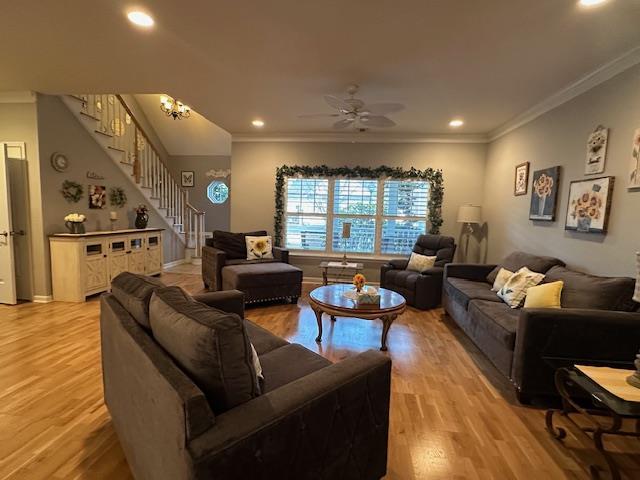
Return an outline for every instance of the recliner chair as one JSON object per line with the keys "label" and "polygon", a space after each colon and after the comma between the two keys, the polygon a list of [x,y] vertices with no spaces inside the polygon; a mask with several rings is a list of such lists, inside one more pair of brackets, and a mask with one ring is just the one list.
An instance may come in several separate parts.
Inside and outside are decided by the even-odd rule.
{"label": "recliner chair", "polygon": [[442,282],[445,264],[452,262],[455,254],[456,245],[453,237],[427,234],[419,236],[413,248],[413,252],[424,255],[437,257],[434,267],[422,273],[406,270],[409,259],[393,259],[381,266],[380,279],[380,286],[403,295],[408,304],[421,310],[425,310],[437,307],[441,303],[442,289]]}

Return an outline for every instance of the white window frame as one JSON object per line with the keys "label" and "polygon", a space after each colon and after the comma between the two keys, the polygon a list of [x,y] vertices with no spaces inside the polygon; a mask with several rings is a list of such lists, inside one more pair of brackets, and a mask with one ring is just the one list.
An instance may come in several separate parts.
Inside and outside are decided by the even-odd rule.
{"label": "white window frame", "polygon": [[[305,179],[319,179],[328,181],[327,214],[309,213],[291,213],[291,216],[318,217],[326,219],[326,238],[324,250],[297,249],[288,249],[295,254],[312,256],[320,254],[337,257],[342,256],[343,252],[337,245],[334,250],[333,243],[333,218],[375,218],[374,253],[347,252],[347,256],[351,258],[371,258],[406,257],[406,254],[389,254],[381,252],[382,242],[382,225],[384,220],[425,221],[425,234],[428,227],[428,206],[430,201],[431,185],[429,185],[429,194],[427,198],[427,209],[424,216],[392,216],[383,214],[384,206],[384,185],[387,180],[400,180],[404,182],[429,182],[423,179],[400,179],[389,177],[372,178],[356,177],[334,177],[313,176],[309,177],[299,177]],[[357,180],[374,180],[378,182],[376,205],[376,215],[340,214],[334,213],[334,205],[335,183],[336,179]],[[288,180],[295,177],[285,177],[284,200],[285,205],[283,215],[282,242],[286,249],[287,229],[289,212],[287,211],[288,197]]]}

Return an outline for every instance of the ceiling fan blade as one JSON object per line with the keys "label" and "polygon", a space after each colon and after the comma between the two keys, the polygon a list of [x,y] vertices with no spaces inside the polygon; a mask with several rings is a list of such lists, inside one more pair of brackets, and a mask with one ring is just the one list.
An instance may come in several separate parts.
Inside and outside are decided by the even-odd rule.
{"label": "ceiling fan blade", "polygon": [[319,118],[334,117],[338,117],[341,115],[338,113],[319,113],[317,114],[306,114],[298,115],[298,118]]}
{"label": "ceiling fan blade", "polygon": [[394,121],[384,116],[370,115],[368,116],[364,116],[360,118],[361,123],[369,127],[392,127],[396,125]]}
{"label": "ceiling fan blade", "polygon": [[362,113],[366,112],[370,115],[385,115],[402,111],[406,107],[402,104],[398,103],[377,103],[375,104],[366,105],[361,109]]}
{"label": "ceiling fan blade", "polygon": [[344,129],[348,127],[353,124],[353,120],[349,119],[344,119],[338,121],[333,124],[333,128],[336,129]]}
{"label": "ceiling fan blade", "polygon": [[333,96],[329,95],[325,95],[324,98],[327,103],[332,107],[342,112],[349,112],[353,109],[348,103],[343,100]]}

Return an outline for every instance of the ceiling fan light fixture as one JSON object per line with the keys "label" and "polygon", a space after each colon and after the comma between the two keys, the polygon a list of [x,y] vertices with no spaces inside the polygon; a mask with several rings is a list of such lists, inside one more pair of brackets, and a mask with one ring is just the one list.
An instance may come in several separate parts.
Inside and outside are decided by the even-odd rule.
{"label": "ceiling fan light fixture", "polygon": [[464,121],[461,119],[454,119],[449,122],[449,126],[452,128],[459,128],[463,126],[464,125]]}

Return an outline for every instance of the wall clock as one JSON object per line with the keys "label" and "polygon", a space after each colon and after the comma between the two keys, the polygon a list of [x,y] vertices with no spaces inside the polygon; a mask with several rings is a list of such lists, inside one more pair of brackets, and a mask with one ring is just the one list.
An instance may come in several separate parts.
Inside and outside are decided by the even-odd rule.
{"label": "wall clock", "polygon": [[63,172],[67,170],[69,166],[69,161],[66,156],[60,153],[56,152],[51,155],[51,164],[54,169],[59,172]]}

